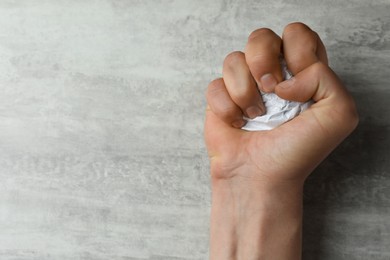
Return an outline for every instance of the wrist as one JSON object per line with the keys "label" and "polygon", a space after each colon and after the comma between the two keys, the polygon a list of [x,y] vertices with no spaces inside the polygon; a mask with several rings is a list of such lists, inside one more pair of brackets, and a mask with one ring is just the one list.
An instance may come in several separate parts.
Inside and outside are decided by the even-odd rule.
{"label": "wrist", "polygon": [[212,187],[211,242],[210,259],[300,259],[301,243],[302,199],[302,183],[293,182],[275,183],[255,181],[240,177],[233,177],[229,179],[212,179]]}

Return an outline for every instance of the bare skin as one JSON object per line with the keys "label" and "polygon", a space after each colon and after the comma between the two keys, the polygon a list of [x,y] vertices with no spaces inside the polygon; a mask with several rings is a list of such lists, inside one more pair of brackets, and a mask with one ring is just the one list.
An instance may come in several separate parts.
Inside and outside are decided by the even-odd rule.
{"label": "bare skin", "polygon": [[[289,260],[301,259],[302,193],[304,181],[320,162],[355,129],[358,123],[358,117],[353,99],[336,75],[328,66],[326,50],[319,36],[302,22],[286,25],[281,38],[269,29],[258,29],[250,35],[244,52],[233,52],[226,57],[223,66],[223,77],[210,82],[206,95],[208,104],[205,123],[205,138],[210,160],[212,184],[212,201],[210,247],[210,259],[240,259],[247,260],[256,259]],[[270,131],[248,132],[240,129],[245,123],[243,116],[253,118],[266,112],[258,89],[267,92],[273,92],[282,98],[295,101],[307,101],[311,99],[315,102],[310,108],[292,120]],[[292,79],[283,82],[279,61],[281,50],[291,72],[295,75]]]}

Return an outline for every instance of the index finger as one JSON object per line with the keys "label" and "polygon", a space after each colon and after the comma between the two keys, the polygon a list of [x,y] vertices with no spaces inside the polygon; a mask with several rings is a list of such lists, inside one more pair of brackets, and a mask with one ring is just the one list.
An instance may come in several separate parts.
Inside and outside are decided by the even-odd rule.
{"label": "index finger", "polygon": [[282,41],[280,37],[271,30],[266,28],[262,28],[254,31],[250,35],[245,50],[245,58],[252,75],[261,91],[266,92],[272,92],[277,84],[283,80],[279,58],[281,54],[281,47]]}
{"label": "index finger", "polygon": [[286,26],[283,33],[283,47],[284,57],[286,61],[287,65],[289,69],[294,75],[297,74],[306,68],[319,61],[326,65],[328,64],[328,61],[325,47],[317,33],[312,30],[306,25],[302,23],[296,22],[298,23],[292,23]]}

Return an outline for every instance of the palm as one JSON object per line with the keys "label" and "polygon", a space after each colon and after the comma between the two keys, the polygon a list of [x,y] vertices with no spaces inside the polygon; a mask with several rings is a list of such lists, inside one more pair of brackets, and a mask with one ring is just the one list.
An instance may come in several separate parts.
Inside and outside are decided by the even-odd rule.
{"label": "palm", "polygon": [[[211,160],[211,165],[214,169],[213,172],[228,172],[234,176],[235,172],[247,175],[244,177],[256,179],[265,177],[280,181],[299,179],[305,178],[311,171],[329,152],[323,149],[324,144],[323,140],[317,140],[327,138],[321,126],[312,116],[315,106],[303,114],[279,127],[269,131],[249,132],[232,128],[221,121],[210,111],[208,111],[205,127],[205,134],[206,142]],[[233,176],[217,176],[223,178]]]}

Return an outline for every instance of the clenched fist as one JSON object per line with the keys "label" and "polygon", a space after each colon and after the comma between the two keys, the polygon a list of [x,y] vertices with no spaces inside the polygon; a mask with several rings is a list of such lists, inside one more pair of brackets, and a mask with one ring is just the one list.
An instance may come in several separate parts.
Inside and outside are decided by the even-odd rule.
{"label": "clenched fist", "polygon": [[[214,80],[210,83],[206,93],[208,105],[205,122],[204,135],[210,159],[213,194],[211,224],[210,259],[289,259],[300,259],[301,227],[302,187],[306,178],[323,159],[354,130],[358,122],[358,116],[353,99],[337,76],[328,65],[326,50],[318,34],[302,23],[294,23],[286,26],[281,38],[269,29],[259,29],[251,33],[244,52],[239,51],[228,54],[223,64],[223,77]],[[266,113],[259,91],[276,94],[283,99],[302,102],[311,100],[315,101],[309,108],[293,119],[272,130],[249,132],[241,129],[245,124],[245,117],[252,118]],[[290,79],[283,81],[279,59],[282,54],[285,58],[287,66],[294,76]]]}

